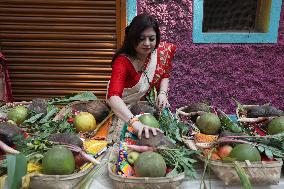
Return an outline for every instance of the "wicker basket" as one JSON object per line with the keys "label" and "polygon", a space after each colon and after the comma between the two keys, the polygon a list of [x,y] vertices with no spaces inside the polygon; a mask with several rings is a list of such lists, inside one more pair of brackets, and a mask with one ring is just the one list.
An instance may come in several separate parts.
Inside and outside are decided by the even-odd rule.
{"label": "wicker basket", "polygon": [[[282,159],[277,161],[273,161],[251,162],[248,161],[244,162],[239,162],[240,166],[244,169],[250,180],[253,185],[276,185],[279,183],[281,174],[281,168],[283,163]],[[223,181],[225,185],[229,185],[240,184],[240,180],[238,175],[232,163],[224,163],[221,161],[216,161],[210,160],[209,167],[210,165],[210,167],[217,177]]]}
{"label": "wicker basket", "polygon": [[90,168],[86,170],[85,171],[68,175],[42,175],[44,174],[35,175],[30,178],[30,184],[29,188],[32,189],[71,189],[75,187],[89,172],[93,168]]}
{"label": "wicker basket", "polygon": [[112,149],[110,156],[110,160],[108,164],[108,172],[113,184],[115,189],[162,189],[160,188],[167,189],[178,189],[182,182],[185,177],[185,173],[181,173],[176,176],[172,177],[152,177],[154,178],[146,177],[138,177],[128,178],[118,175],[117,175],[112,171],[115,166],[118,153],[118,149],[115,145]]}
{"label": "wicker basket", "polygon": [[[276,185],[280,182],[281,170],[283,162],[281,159],[276,161],[270,161],[252,162],[248,161],[242,162],[238,162],[243,169],[244,169],[250,180],[253,185]],[[226,163],[219,160],[209,160],[209,166],[217,177],[224,182],[225,185],[231,185],[240,184],[240,180],[238,175],[232,163]],[[187,147],[193,150],[199,149],[194,140],[190,139],[186,137],[182,137],[184,142]],[[205,161],[203,156],[197,156],[201,161]]]}

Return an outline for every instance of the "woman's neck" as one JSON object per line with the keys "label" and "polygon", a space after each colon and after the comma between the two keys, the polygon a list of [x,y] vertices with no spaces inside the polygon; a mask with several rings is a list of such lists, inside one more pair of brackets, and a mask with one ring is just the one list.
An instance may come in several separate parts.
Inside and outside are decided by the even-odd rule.
{"label": "woman's neck", "polygon": [[144,63],[146,61],[147,57],[148,56],[142,55],[137,54],[136,57],[136,58],[139,62],[143,62]]}

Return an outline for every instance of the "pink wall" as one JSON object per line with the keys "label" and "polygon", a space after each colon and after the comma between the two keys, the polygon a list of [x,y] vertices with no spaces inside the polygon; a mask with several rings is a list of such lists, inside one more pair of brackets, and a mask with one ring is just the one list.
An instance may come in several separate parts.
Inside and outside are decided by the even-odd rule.
{"label": "pink wall", "polygon": [[283,15],[284,9],[282,3],[282,10],[281,21],[279,29],[279,42],[276,44],[213,44],[192,44],[192,8],[193,0],[139,0],[137,3],[138,9],[138,13],[146,12],[155,15],[160,24],[163,40],[175,43],[178,48],[173,64],[173,69],[170,84],[170,102],[173,108],[177,108],[195,102],[204,101],[221,108],[228,113],[235,113],[235,104],[231,99],[234,97],[243,104],[259,104],[270,103],[279,108],[284,109],[284,22]]}

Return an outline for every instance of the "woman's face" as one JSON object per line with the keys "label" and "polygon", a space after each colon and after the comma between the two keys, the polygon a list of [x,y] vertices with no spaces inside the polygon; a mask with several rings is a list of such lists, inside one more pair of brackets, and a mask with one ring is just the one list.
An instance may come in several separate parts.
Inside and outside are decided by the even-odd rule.
{"label": "woman's face", "polygon": [[139,42],[135,49],[137,54],[137,56],[146,56],[153,51],[156,45],[156,33],[153,28],[149,28],[145,30],[141,33],[139,40]]}

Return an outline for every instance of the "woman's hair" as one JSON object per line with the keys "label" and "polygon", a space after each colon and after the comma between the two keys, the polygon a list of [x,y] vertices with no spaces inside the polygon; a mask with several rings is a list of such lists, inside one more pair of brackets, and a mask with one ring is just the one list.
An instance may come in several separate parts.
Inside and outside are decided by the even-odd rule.
{"label": "woman's hair", "polygon": [[148,28],[153,28],[156,34],[156,43],[155,48],[157,48],[160,42],[160,33],[159,26],[156,20],[151,15],[145,14],[140,14],[133,18],[132,22],[125,29],[125,36],[124,41],[122,46],[115,54],[113,58],[112,63],[115,59],[115,58],[121,54],[125,54],[135,58],[136,54],[136,50],[135,49],[139,43],[140,36],[142,32]]}

